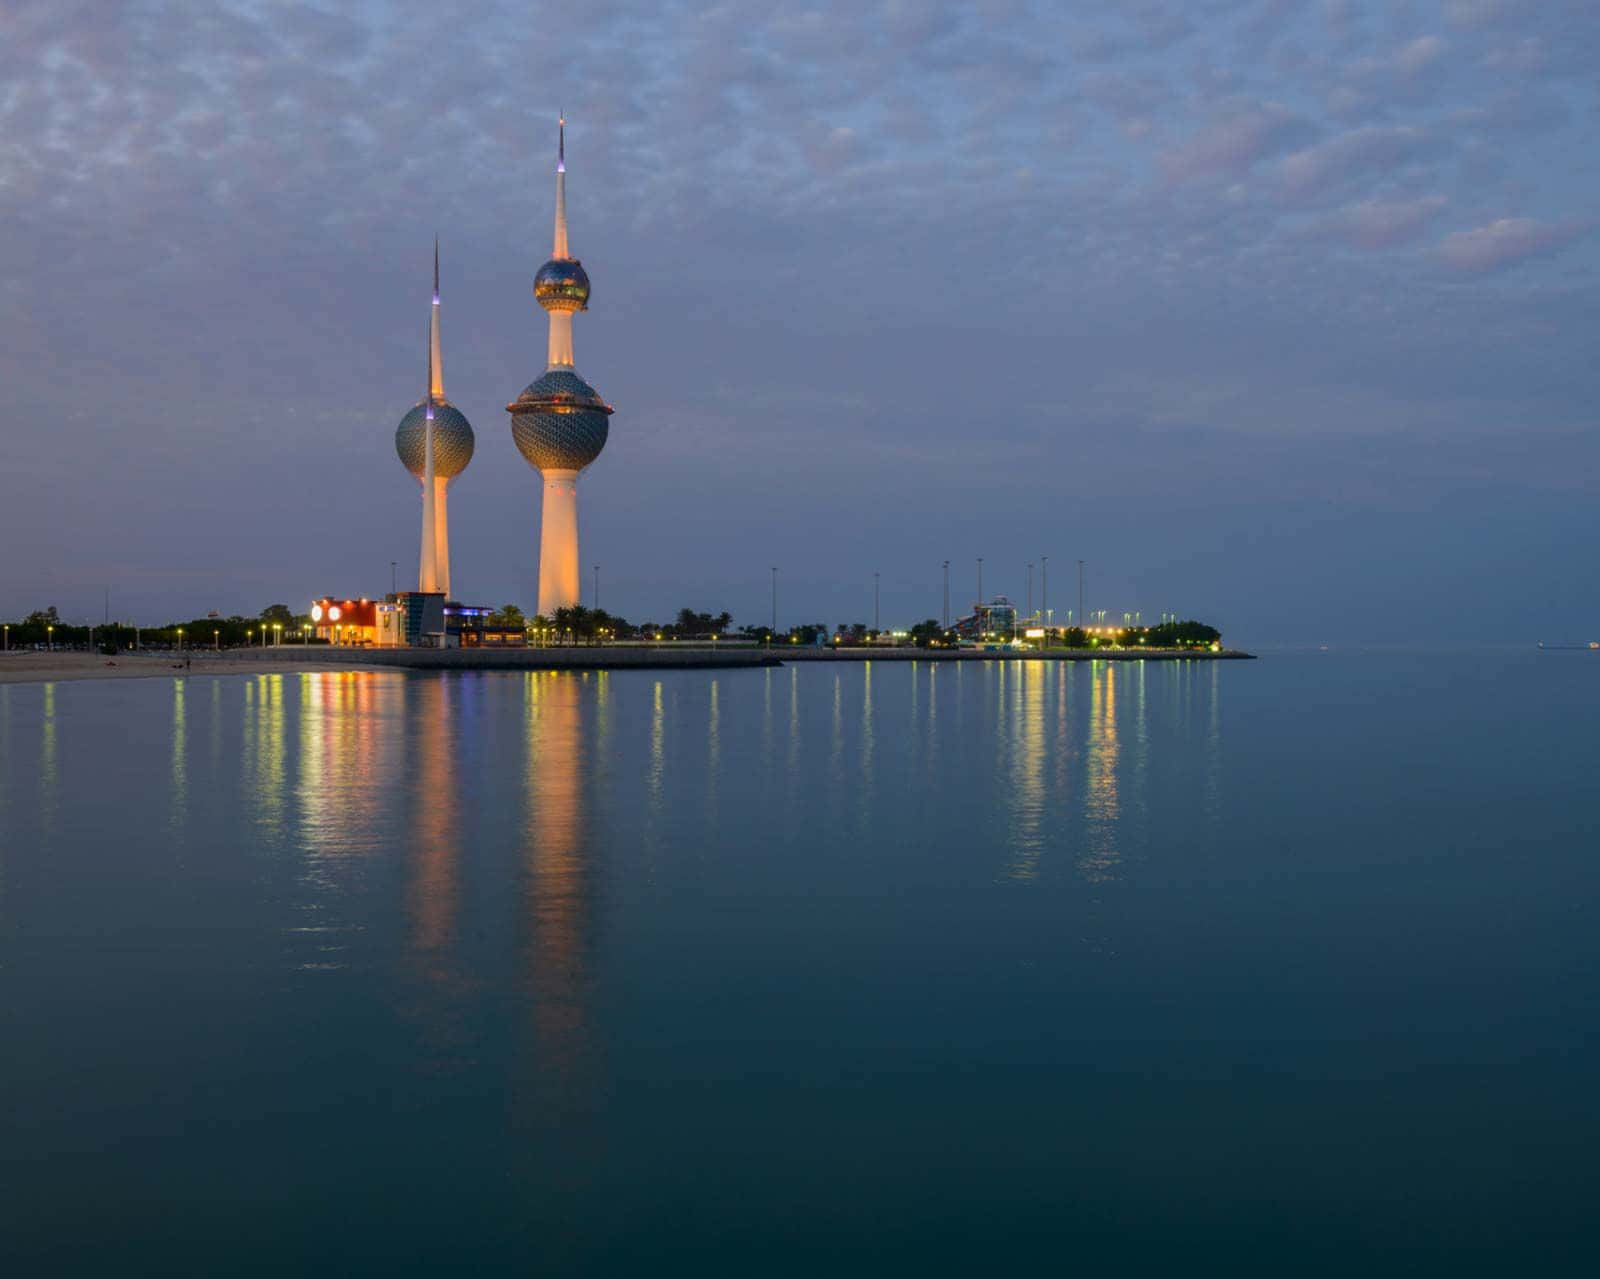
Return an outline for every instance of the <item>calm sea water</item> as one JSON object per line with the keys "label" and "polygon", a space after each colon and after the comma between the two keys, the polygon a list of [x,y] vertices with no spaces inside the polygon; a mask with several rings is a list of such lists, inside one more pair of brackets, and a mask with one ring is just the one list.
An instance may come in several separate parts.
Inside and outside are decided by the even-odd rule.
{"label": "calm sea water", "polygon": [[1316,656],[1222,665],[813,665],[758,672],[426,675],[339,673],[0,687],[0,1244],[14,1273],[710,1273],[1319,1272],[1585,1272],[1600,1130],[1595,750],[1600,663],[1587,655]]}

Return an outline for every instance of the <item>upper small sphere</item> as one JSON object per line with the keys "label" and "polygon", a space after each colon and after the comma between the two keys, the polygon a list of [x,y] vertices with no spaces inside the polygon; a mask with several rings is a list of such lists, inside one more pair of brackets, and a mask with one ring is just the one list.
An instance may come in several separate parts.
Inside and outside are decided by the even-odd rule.
{"label": "upper small sphere", "polygon": [[[465,415],[448,403],[434,401],[434,454],[436,477],[453,478],[464,470],[473,456],[475,445],[474,433]],[[420,479],[425,472],[426,430],[426,399],[413,408],[403,417],[396,430],[395,441],[398,456],[408,471]]]}
{"label": "upper small sphere", "polygon": [[539,304],[548,311],[572,312],[587,309],[590,292],[590,281],[580,262],[575,259],[552,258],[537,271],[534,283],[534,291]]}

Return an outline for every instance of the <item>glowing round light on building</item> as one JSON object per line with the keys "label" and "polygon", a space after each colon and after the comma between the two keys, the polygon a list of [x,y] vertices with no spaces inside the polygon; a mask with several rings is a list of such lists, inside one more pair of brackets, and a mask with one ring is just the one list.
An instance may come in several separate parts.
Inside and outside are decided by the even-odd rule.
{"label": "glowing round light on building", "polygon": [[336,605],[330,607],[327,612],[328,620],[336,622],[341,618],[341,609]]}
{"label": "glowing round light on building", "polygon": [[323,617],[323,607],[319,604],[313,604],[310,613],[311,618],[315,622],[320,622]]}

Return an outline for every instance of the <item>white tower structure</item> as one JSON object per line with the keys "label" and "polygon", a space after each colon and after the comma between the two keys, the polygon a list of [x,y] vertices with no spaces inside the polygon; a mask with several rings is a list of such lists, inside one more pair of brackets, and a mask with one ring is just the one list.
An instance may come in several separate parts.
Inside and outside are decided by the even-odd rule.
{"label": "white tower structure", "polygon": [[402,462],[422,485],[422,521],[418,581],[419,591],[451,595],[448,525],[448,491],[452,480],[463,471],[473,455],[475,440],[469,422],[444,396],[440,327],[439,258],[437,239],[434,256],[434,285],[430,319],[428,385],[424,398],[403,418],[396,431],[396,448]]}
{"label": "white tower structure", "polygon": [[537,271],[534,287],[536,299],[550,316],[546,371],[508,406],[515,445],[544,478],[537,611],[548,618],[558,609],[578,604],[581,596],[578,547],[577,480],[579,472],[595,460],[606,443],[612,409],[574,370],[572,323],[575,312],[587,309],[591,284],[580,262],[570,255],[567,230],[564,148],[564,118],[560,119],[552,258]]}

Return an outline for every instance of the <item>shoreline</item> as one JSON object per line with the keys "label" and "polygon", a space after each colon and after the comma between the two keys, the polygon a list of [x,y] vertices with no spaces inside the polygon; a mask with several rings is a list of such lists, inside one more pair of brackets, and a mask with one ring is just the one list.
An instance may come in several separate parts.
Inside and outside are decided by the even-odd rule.
{"label": "shoreline", "polygon": [[171,677],[275,673],[290,669],[320,672],[355,669],[350,662],[320,662],[305,660],[282,664],[232,653],[188,653],[189,667],[184,667],[184,656],[165,652],[120,652],[112,658],[95,652],[0,652],[0,684],[45,683]]}
{"label": "shoreline", "polygon": [[1235,650],[1198,653],[1174,650],[1053,650],[1013,652],[903,648],[793,649],[773,652],[758,648],[677,646],[609,646],[505,649],[355,649],[279,647],[252,650],[169,652],[122,652],[111,658],[97,653],[16,651],[0,654],[0,684],[70,682],[112,679],[300,673],[407,671],[650,670],[712,670],[773,668],[789,662],[1156,661],[1254,660],[1253,654]]}

